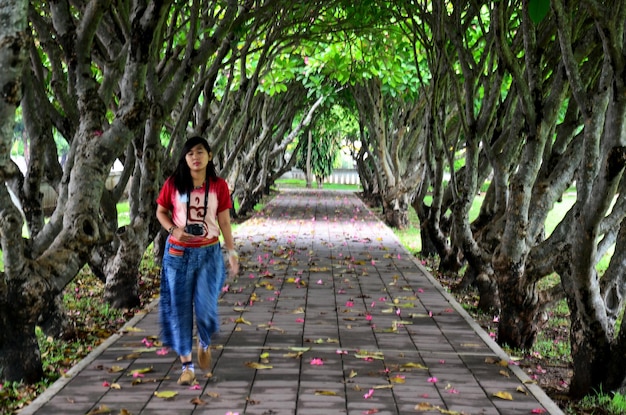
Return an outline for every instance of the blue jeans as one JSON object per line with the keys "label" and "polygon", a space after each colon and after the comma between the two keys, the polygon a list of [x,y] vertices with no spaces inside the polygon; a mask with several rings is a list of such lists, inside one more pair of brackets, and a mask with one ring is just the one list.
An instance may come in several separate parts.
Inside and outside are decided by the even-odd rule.
{"label": "blue jeans", "polygon": [[192,248],[171,244],[168,238],[166,243],[162,266],[159,309],[159,314],[161,326],[161,337],[165,346],[171,347],[180,356],[185,356],[191,354],[193,346],[192,342],[194,309],[199,340],[204,347],[210,345],[212,334],[219,330],[218,299],[226,277],[226,271],[220,245],[219,243],[202,247],[196,247]]}

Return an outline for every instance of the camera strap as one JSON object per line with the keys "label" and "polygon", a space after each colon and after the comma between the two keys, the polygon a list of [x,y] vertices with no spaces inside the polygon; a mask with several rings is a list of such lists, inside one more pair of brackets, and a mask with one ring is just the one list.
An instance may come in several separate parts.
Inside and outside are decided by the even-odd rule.
{"label": "camera strap", "polygon": [[[209,182],[208,178],[205,175],[205,184],[204,189],[205,187],[204,210],[203,212],[202,223],[206,217],[208,205]],[[187,210],[186,221],[185,225],[187,226],[188,224],[188,220],[190,212],[190,203],[191,191],[187,190]]]}

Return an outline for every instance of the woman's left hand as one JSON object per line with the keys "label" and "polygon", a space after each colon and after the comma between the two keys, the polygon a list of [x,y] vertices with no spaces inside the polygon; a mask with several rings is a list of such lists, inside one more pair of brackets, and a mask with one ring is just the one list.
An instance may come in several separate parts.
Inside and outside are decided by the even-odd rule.
{"label": "woman's left hand", "polygon": [[229,252],[228,258],[230,275],[232,277],[237,275],[239,271],[239,255],[235,252]]}

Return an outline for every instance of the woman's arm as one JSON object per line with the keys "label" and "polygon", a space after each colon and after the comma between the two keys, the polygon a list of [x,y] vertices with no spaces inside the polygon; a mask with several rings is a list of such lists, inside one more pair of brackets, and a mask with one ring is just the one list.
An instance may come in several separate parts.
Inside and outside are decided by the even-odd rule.
{"label": "woman's arm", "polygon": [[234,241],[230,219],[230,209],[226,209],[218,213],[217,218],[218,223],[222,234],[224,239],[224,244],[228,252],[228,257],[231,273],[232,275],[236,275],[239,270],[239,256],[235,248]]}

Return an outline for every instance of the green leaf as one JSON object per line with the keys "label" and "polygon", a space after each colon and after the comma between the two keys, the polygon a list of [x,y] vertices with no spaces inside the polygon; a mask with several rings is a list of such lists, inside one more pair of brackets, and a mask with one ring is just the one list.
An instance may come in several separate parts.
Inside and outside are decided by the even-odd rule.
{"label": "green leaf", "polygon": [[535,24],[539,24],[546,16],[550,8],[550,0],[529,0],[529,15],[531,19]]}

